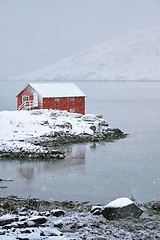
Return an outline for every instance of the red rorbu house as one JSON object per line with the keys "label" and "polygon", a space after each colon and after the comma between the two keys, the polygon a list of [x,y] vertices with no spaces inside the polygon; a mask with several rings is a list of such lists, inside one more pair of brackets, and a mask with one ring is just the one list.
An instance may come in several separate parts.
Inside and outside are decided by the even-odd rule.
{"label": "red rorbu house", "polygon": [[51,109],[66,110],[69,112],[73,112],[78,113],[85,114],[85,98],[86,96],[75,84],[71,83],[29,83],[17,96],[17,110],[23,110],[44,109]]}

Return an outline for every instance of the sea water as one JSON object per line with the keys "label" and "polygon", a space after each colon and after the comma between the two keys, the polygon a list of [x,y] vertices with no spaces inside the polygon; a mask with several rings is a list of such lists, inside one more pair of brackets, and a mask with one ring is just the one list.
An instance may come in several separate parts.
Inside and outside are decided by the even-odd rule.
{"label": "sea water", "polygon": [[[90,143],[67,145],[60,148],[66,152],[66,159],[55,161],[48,160],[44,161],[10,160],[0,159],[0,178],[14,180],[7,182],[0,182],[0,196],[16,195],[20,197],[36,197],[45,200],[55,200],[66,201],[64,200],[90,201],[93,203],[101,203],[105,204],[118,197],[133,197],[140,202],[146,202],[152,200],[160,200],[160,194],[159,188],[160,184],[160,117],[160,82],[99,82],[97,81],[89,82],[78,81],[74,83],[87,94],[86,103],[86,113],[91,113],[102,114],[104,119],[108,121],[110,127],[119,128],[124,132],[129,134],[127,138],[108,143]],[[1,81],[0,110],[16,110],[16,96],[27,84],[27,82],[21,81]]]}

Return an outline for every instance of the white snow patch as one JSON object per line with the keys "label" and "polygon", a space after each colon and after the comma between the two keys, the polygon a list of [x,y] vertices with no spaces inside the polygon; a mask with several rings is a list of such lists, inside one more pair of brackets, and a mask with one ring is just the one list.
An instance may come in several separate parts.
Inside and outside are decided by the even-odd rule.
{"label": "white snow patch", "polygon": [[121,208],[128,205],[135,203],[134,202],[128,198],[124,197],[123,198],[119,198],[111,202],[104,207],[104,208],[108,207],[106,208]]}
{"label": "white snow patch", "polygon": [[44,136],[54,136],[55,133],[66,133],[72,135],[86,134],[93,135],[94,131],[90,128],[92,123],[99,131],[105,130],[109,127],[104,126],[100,126],[100,123],[106,121],[103,119],[101,119],[93,115],[85,115],[74,113],[68,113],[67,111],[51,110],[43,110],[26,111],[0,111],[0,151],[4,152],[5,151],[17,152],[21,151],[41,153],[47,151],[43,147],[32,144],[33,139],[40,139]]}
{"label": "white snow patch", "polygon": [[[32,221],[36,221],[37,220],[42,219],[42,218],[42,217],[43,216],[34,216],[28,219],[28,220]],[[43,218],[44,218],[47,220],[47,219],[48,218],[44,217]]]}
{"label": "white snow patch", "polygon": [[96,206],[92,206],[91,208],[91,212],[94,212],[94,210],[100,209],[104,208],[102,206],[98,205]]}
{"label": "white snow patch", "polygon": [[15,216],[9,215],[11,214],[7,214],[0,217],[0,222],[14,220],[15,218]]}
{"label": "white snow patch", "polygon": [[16,240],[17,238],[18,237],[8,236],[5,235],[5,238],[2,234],[2,236],[0,236],[0,240]]}
{"label": "white snow patch", "polygon": [[71,83],[30,83],[29,85],[33,88],[43,97],[73,97],[86,96],[75,84]]}

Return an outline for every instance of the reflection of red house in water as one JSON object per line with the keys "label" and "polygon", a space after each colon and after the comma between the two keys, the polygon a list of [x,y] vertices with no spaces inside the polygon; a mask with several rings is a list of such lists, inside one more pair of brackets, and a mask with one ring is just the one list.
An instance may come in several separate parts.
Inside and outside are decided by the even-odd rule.
{"label": "reflection of red house in water", "polygon": [[23,110],[44,109],[53,109],[66,110],[69,112],[73,112],[78,113],[85,114],[85,96],[86,96],[75,84],[71,83],[31,83],[26,86],[26,88],[21,91],[17,96],[17,110]]}

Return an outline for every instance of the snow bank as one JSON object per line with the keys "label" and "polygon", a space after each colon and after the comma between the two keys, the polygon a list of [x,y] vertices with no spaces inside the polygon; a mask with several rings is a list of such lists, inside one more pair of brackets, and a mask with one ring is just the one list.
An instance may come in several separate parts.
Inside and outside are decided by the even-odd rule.
{"label": "snow bank", "polygon": [[[85,115],[74,113],[68,113],[67,111],[51,110],[35,110],[33,111],[4,111],[0,112],[0,155],[4,152],[11,153],[19,153],[25,152],[29,154],[34,153],[37,157],[36,153],[41,154],[47,154],[48,150],[46,147],[56,145],[60,145],[66,143],[78,142],[85,141],[98,141],[103,140],[107,138],[119,137],[123,137],[124,134],[118,129],[113,130],[109,128],[107,123],[104,119],[96,117],[95,115]],[[52,153],[54,153],[52,148]]]}

